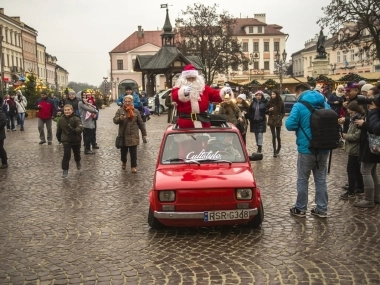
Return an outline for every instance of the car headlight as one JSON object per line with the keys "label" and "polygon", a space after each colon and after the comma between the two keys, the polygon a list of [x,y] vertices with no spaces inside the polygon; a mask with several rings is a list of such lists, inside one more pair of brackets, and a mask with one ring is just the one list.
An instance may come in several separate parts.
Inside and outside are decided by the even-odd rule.
{"label": "car headlight", "polygon": [[175,199],[175,191],[159,191],[159,200],[162,202],[173,202]]}
{"label": "car headlight", "polygon": [[248,188],[243,188],[239,189],[236,189],[236,199],[239,200],[248,200],[252,199],[252,189]]}

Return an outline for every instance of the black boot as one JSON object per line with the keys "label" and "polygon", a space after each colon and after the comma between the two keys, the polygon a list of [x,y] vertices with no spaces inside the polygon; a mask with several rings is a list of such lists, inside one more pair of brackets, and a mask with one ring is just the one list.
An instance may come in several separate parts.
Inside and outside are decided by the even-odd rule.
{"label": "black boot", "polygon": [[89,149],[86,149],[84,153],[87,155],[90,154],[94,154],[96,153]]}
{"label": "black boot", "polygon": [[63,170],[62,178],[66,178],[68,175],[68,170]]}
{"label": "black boot", "polygon": [[276,145],[276,141],[274,137],[272,141],[273,149],[273,153],[274,153],[273,157],[277,157]]}
{"label": "black boot", "polygon": [[262,147],[260,144],[258,147],[257,153],[261,153],[262,151]]}
{"label": "black boot", "polygon": [[81,164],[80,161],[76,161],[76,165],[78,170],[82,169],[81,168]]}
{"label": "black boot", "polygon": [[281,148],[281,144],[279,144],[277,149],[276,152],[277,156],[280,152]]}

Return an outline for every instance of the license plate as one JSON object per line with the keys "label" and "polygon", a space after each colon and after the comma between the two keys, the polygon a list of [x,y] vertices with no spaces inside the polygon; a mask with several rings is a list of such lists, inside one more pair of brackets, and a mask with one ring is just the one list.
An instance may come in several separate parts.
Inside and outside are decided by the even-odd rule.
{"label": "license plate", "polygon": [[238,210],[234,210],[218,211],[204,212],[204,220],[205,222],[214,221],[235,220],[240,219],[249,219],[249,210],[240,209]]}

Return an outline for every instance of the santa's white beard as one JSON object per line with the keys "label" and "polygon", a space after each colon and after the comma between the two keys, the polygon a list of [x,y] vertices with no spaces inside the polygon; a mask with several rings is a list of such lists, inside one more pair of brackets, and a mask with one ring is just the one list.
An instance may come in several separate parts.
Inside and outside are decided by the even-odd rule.
{"label": "santa's white beard", "polygon": [[201,99],[202,92],[204,91],[205,86],[205,82],[202,76],[198,75],[195,80],[191,82],[187,80],[187,79],[181,76],[177,81],[176,83],[176,87],[180,88],[186,86],[190,86],[193,88],[192,89],[189,95],[192,112],[196,113],[200,112],[198,100],[199,102]]}

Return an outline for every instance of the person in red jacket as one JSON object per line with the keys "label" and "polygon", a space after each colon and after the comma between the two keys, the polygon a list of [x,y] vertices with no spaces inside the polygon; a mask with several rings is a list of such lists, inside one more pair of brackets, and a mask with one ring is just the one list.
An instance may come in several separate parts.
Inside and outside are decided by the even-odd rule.
{"label": "person in red jacket", "polygon": [[178,120],[177,123],[180,128],[195,128],[194,122],[200,121],[203,127],[210,127],[211,125],[209,117],[207,113],[210,102],[221,102],[223,99],[225,94],[233,93],[230,87],[225,87],[220,90],[213,89],[205,84],[203,76],[200,75],[193,65],[189,64],[184,67],[184,70],[178,79],[175,86],[172,91],[172,100],[177,103]]}
{"label": "person in red jacket", "polygon": [[51,145],[53,136],[52,135],[52,118],[53,118],[55,114],[54,113],[55,108],[54,107],[54,103],[52,99],[48,98],[46,90],[42,90],[40,96],[41,94],[41,98],[37,99],[35,103],[35,107],[38,111],[38,128],[40,135],[40,140],[39,144],[41,145],[45,143],[46,143],[44,128],[45,123],[46,124],[47,132],[47,137],[48,145]]}

